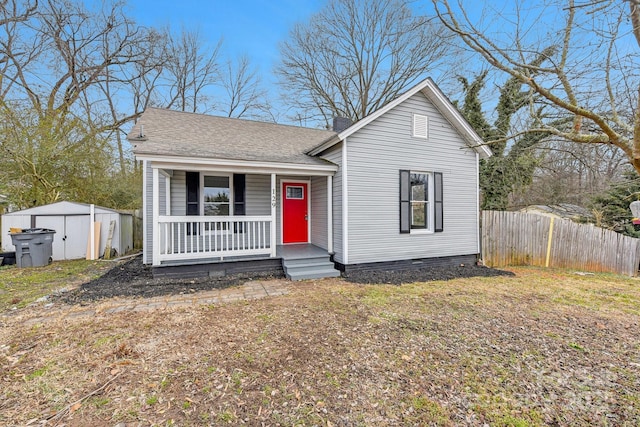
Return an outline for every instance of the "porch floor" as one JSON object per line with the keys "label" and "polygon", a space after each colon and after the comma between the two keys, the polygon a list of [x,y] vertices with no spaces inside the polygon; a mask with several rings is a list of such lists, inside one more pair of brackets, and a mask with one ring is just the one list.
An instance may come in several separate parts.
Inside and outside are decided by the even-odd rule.
{"label": "porch floor", "polygon": [[276,256],[285,260],[304,259],[317,257],[328,256],[328,251],[312,244],[306,243],[301,243],[299,244],[278,245],[276,251]]}

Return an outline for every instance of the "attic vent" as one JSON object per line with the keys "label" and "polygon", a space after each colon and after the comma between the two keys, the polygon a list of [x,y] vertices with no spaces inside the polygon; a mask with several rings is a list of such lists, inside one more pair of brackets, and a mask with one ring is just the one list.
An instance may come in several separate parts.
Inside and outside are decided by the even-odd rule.
{"label": "attic vent", "polygon": [[413,136],[421,138],[428,138],[428,117],[424,115],[414,114],[413,117]]}

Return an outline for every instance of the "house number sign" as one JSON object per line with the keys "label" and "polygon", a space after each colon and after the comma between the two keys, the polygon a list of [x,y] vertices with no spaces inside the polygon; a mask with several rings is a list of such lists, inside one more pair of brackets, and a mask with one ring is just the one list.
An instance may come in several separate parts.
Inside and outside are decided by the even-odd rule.
{"label": "house number sign", "polygon": [[271,201],[271,205],[274,209],[276,206],[276,190],[274,189],[272,189]]}

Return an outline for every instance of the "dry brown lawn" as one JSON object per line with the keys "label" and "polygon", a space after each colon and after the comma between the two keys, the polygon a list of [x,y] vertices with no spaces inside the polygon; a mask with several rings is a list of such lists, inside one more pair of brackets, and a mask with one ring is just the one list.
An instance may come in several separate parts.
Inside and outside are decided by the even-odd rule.
{"label": "dry brown lawn", "polygon": [[127,312],[27,325],[25,320],[42,315],[46,308],[32,306],[0,316],[0,425],[58,425],[75,426],[222,425],[290,426],[487,425],[504,426],[567,425],[640,426],[640,280],[610,275],[579,276],[572,271],[514,268],[517,277],[476,278],[405,285],[358,285],[336,280],[311,281],[293,284],[291,294],[254,301],[147,312]]}

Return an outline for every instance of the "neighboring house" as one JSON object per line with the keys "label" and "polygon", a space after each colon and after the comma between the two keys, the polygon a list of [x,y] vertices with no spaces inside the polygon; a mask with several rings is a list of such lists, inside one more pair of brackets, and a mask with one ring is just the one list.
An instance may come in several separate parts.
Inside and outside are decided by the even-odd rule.
{"label": "neighboring house", "polygon": [[474,263],[479,250],[478,160],[492,155],[490,150],[429,78],[374,113],[347,128],[330,131],[148,108],[128,136],[137,159],[144,163],[144,263],[154,265],[154,275],[212,275],[283,267],[288,277],[296,279],[337,275],[332,266],[344,271],[362,268],[401,268],[416,265],[454,265]]}

